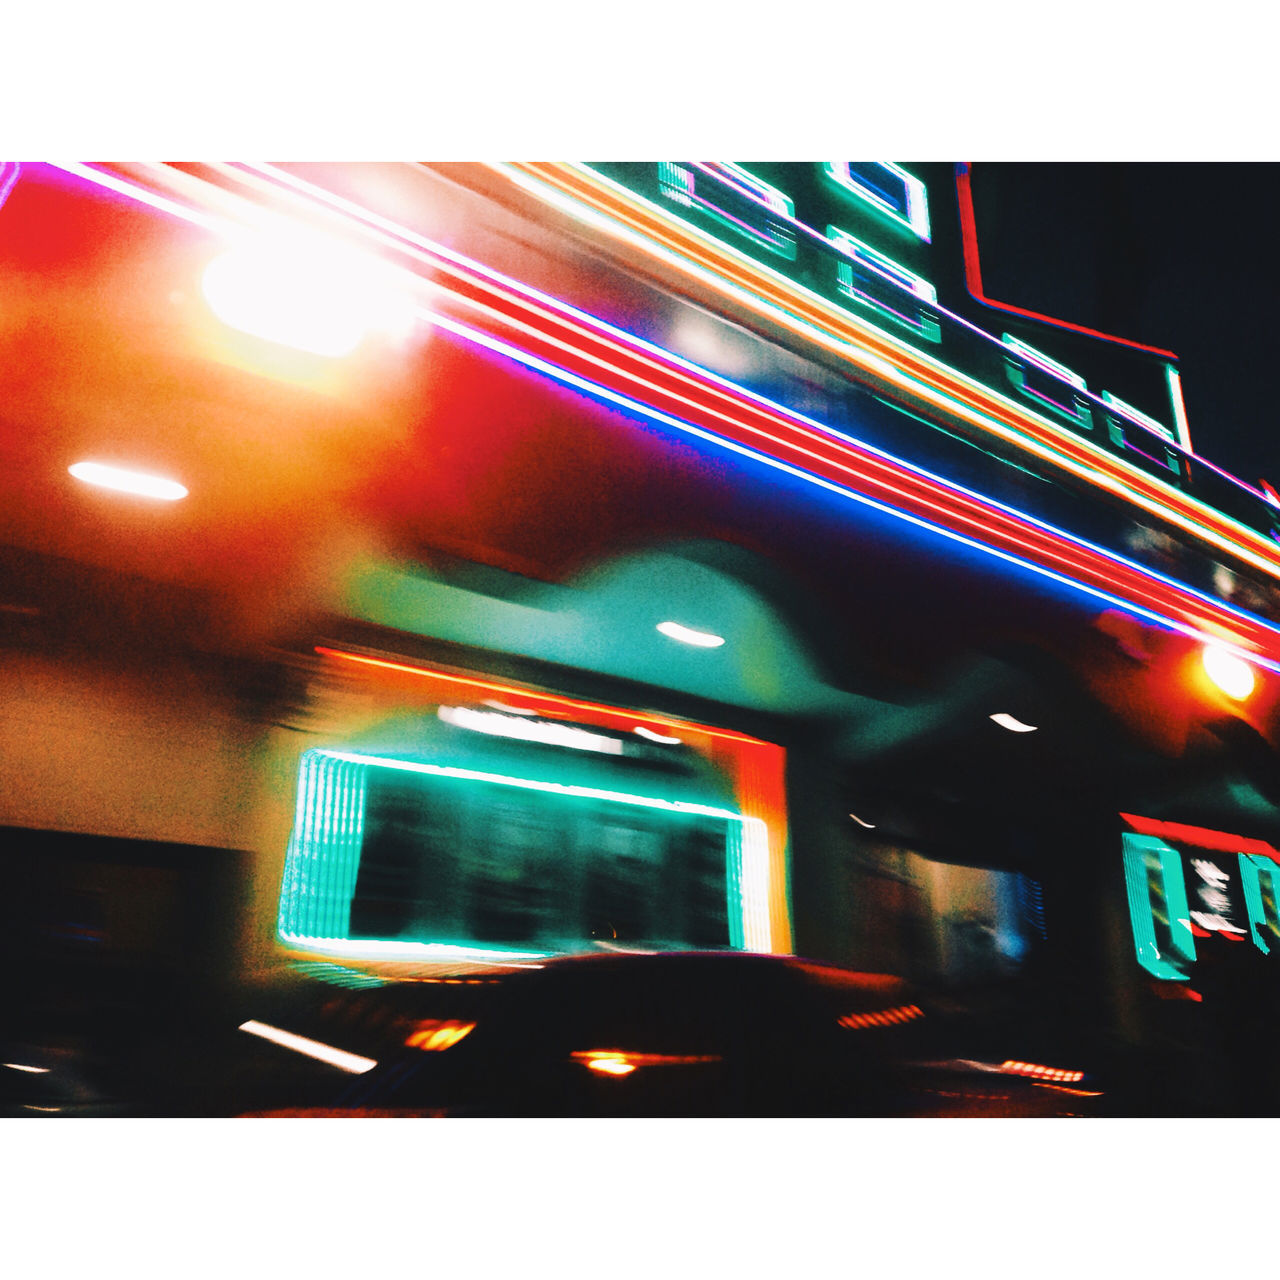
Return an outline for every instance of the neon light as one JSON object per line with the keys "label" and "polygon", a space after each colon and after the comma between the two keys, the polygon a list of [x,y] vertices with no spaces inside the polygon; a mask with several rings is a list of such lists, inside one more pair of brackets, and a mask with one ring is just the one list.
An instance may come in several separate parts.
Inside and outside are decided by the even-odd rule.
{"label": "neon light", "polygon": [[1202,663],[1205,671],[1214,684],[1230,697],[1236,700],[1243,700],[1251,694],[1256,683],[1251,665],[1232,652],[1215,645],[1207,645],[1202,652]]}
{"label": "neon light", "polygon": [[770,932],[770,867],[768,830],[763,820],[716,807],[591,787],[515,777],[466,768],[430,764],[329,749],[311,749],[302,759],[294,828],[287,851],[276,930],[282,940],[315,949],[342,953],[361,956],[390,955],[475,958],[485,954],[540,956],[545,953],[512,953],[440,944],[414,944],[391,940],[350,939],[350,916],[363,838],[362,822],[369,767],[414,774],[482,782],[564,796],[597,799],[668,812],[713,817],[727,822],[725,868],[730,946],[768,951]]}
{"label": "neon light", "polygon": [[[1130,917],[1137,959],[1149,973],[1161,980],[1187,980],[1183,967],[1196,959],[1195,940],[1190,928],[1185,885],[1180,859],[1175,850],[1158,838],[1125,832],[1123,836],[1123,860]],[[1155,933],[1156,911],[1153,895],[1157,895],[1164,907],[1161,922],[1167,926],[1171,951],[1167,959],[1161,952]]]}
{"label": "neon light", "polygon": [[[930,228],[926,190],[923,182],[892,162],[867,162],[827,161],[824,166],[825,175],[842,188],[909,229],[923,241],[930,242]],[[901,189],[901,197],[897,199],[884,193],[884,187]]]}
{"label": "neon light", "polygon": [[[466,326],[454,325],[452,326],[455,332],[458,332],[464,336],[469,336],[482,343],[487,343],[491,348],[513,356],[518,359],[522,358],[521,354],[517,354],[516,350],[510,347],[509,344],[495,344],[495,340],[487,339],[484,335],[480,335],[475,331]],[[282,180],[288,181],[295,186],[299,186],[304,189],[314,191],[318,197],[326,199],[330,204],[338,204],[340,207],[351,203],[349,202],[342,202],[340,198],[327,196],[327,194],[322,192],[318,189],[310,188],[309,184],[301,183],[300,180],[290,179],[288,175],[282,175]],[[1142,613],[1141,608],[1134,610],[1134,601],[1130,600],[1126,600],[1122,598],[1119,602],[1122,607],[1130,608],[1133,611],[1139,612],[1140,616],[1150,616],[1164,625],[1172,625],[1176,629],[1184,629],[1171,621],[1162,614],[1156,614],[1149,611],[1146,614]],[[1150,506],[1150,502],[1146,502],[1141,494],[1135,493],[1132,489],[1127,486],[1123,486],[1118,490],[1125,498]],[[1197,536],[1202,536],[1211,541],[1221,542],[1219,538],[1206,529],[1197,526],[1191,531],[1196,532]],[[1224,607],[1235,616],[1245,618],[1249,618],[1249,616],[1221,605],[1220,602],[1211,602],[1210,607],[1212,608],[1216,606],[1215,611],[1221,613]],[[541,367],[544,371],[551,372],[556,376],[552,369],[548,368],[545,362],[538,364],[532,359],[525,356],[523,361],[533,367]],[[1243,556],[1243,558],[1250,559],[1249,553],[1241,547],[1237,546],[1233,548],[1235,553]],[[1203,635],[1199,626],[1193,626],[1192,631],[1188,634],[1195,634],[1199,636],[1203,639],[1209,639]],[[374,215],[370,215],[366,213],[364,217],[366,221],[372,220],[380,224],[384,224],[386,220],[376,219]],[[1255,560],[1255,562],[1260,564],[1260,567],[1266,568],[1270,572],[1274,572],[1274,564],[1260,562]],[[477,267],[473,265],[475,270],[492,278],[497,278],[494,273],[485,271],[484,269]],[[561,305],[557,308],[561,314],[567,314],[571,313],[572,309],[567,309]],[[404,233],[416,242],[430,243],[422,241],[422,237],[414,237],[409,233]],[[1099,478],[1095,471],[1091,468],[1089,474],[1094,481],[1097,481]],[[1171,584],[1182,594],[1186,589],[1179,584]],[[669,371],[674,364],[679,365],[683,362],[673,362],[669,361],[667,367]],[[609,331],[607,326],[601,326],[597,324],[595,328],[599,330]],[[574,385],[584,385],[580,382],[574,384],[572,376],[565,379]],[[523,292],[525,296],[533,296],[532,291],[525,289]],[[1053,454],[1055,461],[1061,462],[1063,458],[1059,455]],[[1258,537],[1252,531],[1244,530],[1250,537]],[[968,412],[965,406],[958,406],[960,412]],[[642,347],[646,344],[631,343],[632,347],[640,346]],[[459,255],[443,255],[450,256],[455,260],[459,259]],[[1186,520],[1179,521],[1190,528],[1191,527]],[[1110,563],[1117,563],[1114,557],[1110,557]],[[732,386],[720,379],[722,385]],[[895,372],[890,366],[886,366],[891,373]],[[1256,624],[1258,620],[1252,618],[1248,619]],[[627,401],[619,399],[618,403],[628,403]],[[1150,580],[1151,575],[1148,574],[1143,576]],[[993,509],[988,503],[987,510]],[[685,365],[682,367],[692,368],[692,366]],[[759,397],[750,397],[758,401]],[[1172,583],[1172,580],[1160,580]],[[394,227],[394,224],[386,224],[386,225]],[[599,394],[607,394],[600,390]],[[919,470],[915,469],[915,473],[919,474]],[[971,416],[978,417],[978,415],[969,414]],[[717,438],[716,443],[722,443]],[[1211,515],[1216,515],[1216,513],[1207,513]],[[1228,526],[1232,522],[1226,521]],[[1093,594],[1097,595],[1098,594],[1095,590]],[[952,409],[957,408],[953,404]],[[642,408],[639,412],[645,412]],[[662,420],[664,419],[658,418],[654,420]],[[594,387],[597,384],[590,384]],[[555,305],[553,301],[550,305]],[[1140,475],[1140,473],[1135,473],[1135,475]],[[1145,480],[1145,476],[1140,478]],[[1076,545],[1080,545],[1077,540]],[[1015,558],[1015,563],[1019,561]],[[741,453],[746,451],[739,450]],[[751,457],[756,455],[747,455]],[[1086,587],[1085,590],[1091,590]],[[583,314],[581,313],[572,313],[575,314]],[[657,350],[655,347],[651,349]],[[1204,599],[1209,600],[1205,596]],[[727,447],[733,447],[732,445]],[[610,331],[614,332],[620,331]]]}
{"label": "neon light", "polygon": [[1120,816],[1124,822],[1140,833],[1155,836],[1172,843],[1193,845],[1200,848],[1223,852],[1247,851],[1280,863],[1280,852],[1267,842],[1243,836],[1182,824],[1152,819],[1122,812]]}
{"label": "neon light", "polygon": [[1170,394],[1177,436],[1181,444],[1188,452],[1192,452],[1192,446],[1181,383],[1180,373],[1174,365],[1166,365],[1166,379]]}
{"label": "neon light", "polygon": [[923,1012],[917,1005],[907,1005],[866,1013],[851,1013],[837,1019],[838,1025],[851,1029],[860,1029],[898,1025],[924,1016]]}
{"label": "neon light", "polygon": [[[1124,498],[1164,515],[1194,534],[1229,550],[1270,573],[1278,573],[1275,559],[1259,559],[1244,546],[1209,530],[1187,513],[1194,512],[1210,519],[1220,528],[1244,535],[1247,542],[1273,550],[1256,532],[1190,498],[1170,492],[1163,485],[1125,463],[1095,449],[1089,442],[1064,438],[1052,424],[996,396],[1001,412],[1011,412],[1018,416],[1018,428],[990,419],[970,406],[916,383],[912,377],[904,375],[903,369],[914,363],[919,368],[919,354],[895,343],[894,363],[887,363],[865,353],[802,322],[797,329],[846,356],[855,356],[870,370],[911,389],[913,393],[932,400],[947,411],[967,418],[983,428],[1004,436],[1060,466],[1066,466],[1084,478],[1110,489]],[[465,265],[468,269],[489,279],[502,281],[520,291],[524,297],[537,297],[555,307],[562,314],[584,315],[465,259],[343,199],[281,171],[260,165],[251,166],[274,179],[361,220],[367,234],[369,225],[379,228],[385,238],[388,233],[414,244],[425,246],[434,256]],[[115,178],[82,166],[62,165],[69,171],[162,209],[215,229],[216,225],[212,220]],[[973,392],[990,397],[995,393],[947,366],[926,361],[925,372],[957,380]],[[605,229],[661,256],[667,256],[649,237],[639,236],[605,218],[598,221]],[[564,206],[576,217],[584,217],[584,207],[574,199],[566,199],[557,192],[547,195],[543,179],[532,179],[532,188],[539,197]],[[760,294],[769,292],[757,283],[754,291],[737,290],[731,284],[728,291],[759,310]],[[676,264],[701,276],[722,290],[725,282],[722,276],[699,272],[686,258],[672,258]],[[1047,449],[1026,432],[1046,429],[1057,441],[1057,448]],[[493,166],[521,185],[531,185],[519,171],[520,166]],[[788,312],[766,304],[764,310],[783,323],[797,328]],[[587,170],[583,170],[597,188],[602,184],[627,194],[624,189]],[[892,339],[861,322],[858,327],[864,341],[872,334],[892,344]],[[950,318],[988,341],[995,340],[956,316]],[[1248,492],[1254,492],[1236,479],[1222,474],[1232,483]],[[776,277],[795,294],[795,286],[781,277]],[[1127,481],[1122,482],[1110,477],[1127,473]],[[748,265],[764,271],[748,259],[741,260]],[[597,220],[597,215],[586,213],[587,221]],[[631,197],[633,204],[649,204]],[[844,321],[850,320],[847,313],[839,312]],[[596,329],[609,329],[595,321]],[[1081,465],[1092,450],[1096,454]],[[244,178],[253,178],[254,174],[246,172]],[[561,166],[574,172],[574,166]]]}
{"label": "neon light", "polygon": [[1101,394],[1102,400],[1110,407],[1147,429],[1167,439],[1175,439],[1174,432],[1152,417],[1144,413],[1105,389]]}
{"label": "neon light", "polygon": [[998,725],[1012,732],[1021,733],[1036,731],[1038,727],[1020,721],[1010,714],[1001,712],[990,715],[989,718]]}
{"label": "neon light", "polygon": [[725,638],[714,634],[689,628],[673,621],[665,621],[656,625],[656,629],[670,638],[695,647],[716,648],[726,643]]}
{"label": "neon light", "polygon": [[621,740],[564,725],[539,721],[529,721],[495,712],[482,712],[464,707],[440,706],[437,713],[439,719],[454,726],[491,735],[616,755],[624,753]]}
{"label": "neon light", "polygon": [[626,1076],[636,1070],[636,1065],[619,1054],[591,1053],[582,1055],[574,1054],[575,1059],[582,1061],[589,1069],[601,1074],[618,1077]]}
{"label": "neon light", "polygon": [[722,1061],[721,1055],[682,1055],[641,1053],[619,1050],[572,1051],[570,1058],[599,1073],[614,1076],[628,1075],[639,1066],[704,1064]]}
{"label": "neon light", "polygon": [[[792,260],[796,255],[795,232],[776,218],[765,217],[763,228],[748,220],[748,216],[758,219],[766,211],[790,220],[795,207],[790,198],[741,167],[730,162],[700,163],[660,162],[659,167],[659,188],[664,196],[710,218],[770,252]],[[738,214],[707,196],[708,185],[717,201],[729,196],[727,203],[737,209]]]}
{"label": "neon light", "polygon": [[642,725],[636,725],[633,731],[638,735],[655,742],[666,745],[676,745],[684,741],[679,737],[660,734]]}
{"label": "neon light", "polygon": [[[411,960],[427,962],[446,962],[459,961],[489,963],[516,961],[534,961],[544,959],[551,953],[532,951],[524,951],[408,941],[316,936],[278,930],[278,936],[282,942],[301,949],[365,960]],[[537,964],[513,966],[540,968]]]}
{"label": "neon light", "polygon": [[[1072,395],[1059,385],[1064,383],[1080,392],[1087,391],[1085,379],[1012,335],[1005,333],[1001,343],[1015,356],[1004,361],[1008,379],[1022,394],[1066,415],[1085,430],[1091,430],[1093,423],[1092,411],[1088,403]],[[1049,374],[1054,381],[1046,386],[1037,386],[1034,376],[1036,369]]]}
{"label": "neon light", "polygon": [[68,470],[71,475],[85,483],[115,491],[167,501],[175,501],[187,496],[188,490],[178,482],[156,475],[90,461],[83,461],[71,465]]}
{"label": "neon light", "polygon": [[[445,685],[456,698],[453,687],[520,698],[553,715],[567,712],[588,721],[625,730],[633,728],[642,714],[647,726],[677,731],[729,771],[744,819],[740,851],[730,849],[727,870],[729,900],[743,902],[746,915],[741,922],[730,912],[731,945],[759,952],[785,952],[790,944],[790,911],[786,885],[787,812],[783,775],[785,752],[777,745],[733,731],[647,713],[640,713],[485,679],[444,672],[382,657],[317,646],[315,652],[326,657]],[[756,884],[768,887],[768,896],[754,892]],[[745,892],[742,886],[743,867],[747,867]]]}
{"label": "neon light", "polygon": [[848,816],[861,826],[868,829],[875,829],[877,824],[870,823],[865,821],[855,814],[851,813]]}
{"label": "neon light", "polygon": [[[1030,571],[1208,644],[1217,639],[1197,626],[1178,621],[1125,597],[1072,578],[1037,563],[870,497],[835,482],[677,418],[572,373],[470,327],[437,316],[439,326],[559,380],[617,404],[626,409],[705,440],[894,517]],[[1062,541],[1088,549],[1110,565],[1121,565],[1148,580],[1163,582],[1179,593],[1203,603],[1211,613],[1230,613],[1263,629],[1269,638],[1280,631],[1263,620],[1200,593],[1077,538],[1062,533]],[[1028,528],[1043,528],[1056,536],[1061,532],[1031,517],[1021,517]],[[1280,662],[1254,653],[1251,660],[1280,672]],[[1014,513],[1012,508],[986,503],[990,509]],[[919,506],[943,511],[933,503],[919,502]],[[920,468],[908,468],[921,475]]]}
{"label": "neon light", "polygon": [[[858,363],[861,367],[1060,466],[1178,524],[1197,536],[1232,551],[1274,575],[1279,571],[1270,546],[1257,532],[1165,485],[1085,439],[1063,434],[1060,428],[955,369],[932,360],[846,312],[833,313],[822,298],[714,239],[701,250],[686,239],[701,232],[666,218],[660,210],[618,184],[580,165],[499,165],[493,167],[540,198],[690,274],[772,320]],[[1265,558],[1255,558],[1244,546],[1199,524],[1204,518],[1264,549]],[[938,389],[947,379],[983,401],[983,410]],[[664,230],[636,230],[635,214],[655,214]],[[939,309],[949,320],[991,343],[997,340],[961,318]],[[623,213],[604,213],[603,195],[624,207]],[[868,341],[891,349],[889,360],[875,355]],[[589,184],[587,191],[569,189],[573,182]],[[1233,477],[1228,477],[1237,487],[1254,492]],[[678,242],[679,253],[666,247]]]}
{"label": "neon light", "polygon": [[1076,1083],[1082,1081],[1085,1073],[1081,1071],[1054,1068],[1015,1060],[1006,1060],[999,1069],[1003,1073],[1020,1075],[1047,1081]]}
{"label": "neon light", "polygon": [[15,1063],[4,1063],[3,1065],[8,1068],[17,1071],[27,1073],[48,1074],[50,1069],[23,1064]]}
{"label": "neon light", "polygon": [[1270,945],[1263,939],[1260,929],[1268,930],[1275,938],[1280,936],[1280,908],[1277,896],[1277,882],[1280,872],[1273,858],[1240,852],[1237,857],[1252,940],[1255,946],[1265,954],[1270,954]]}
{"label": "neon light", "polygon": [[249,1020],[238,1026],[240,1030],[294,1051],[327,1063],[351,1074],[363,1074],[378,1065],[376,1060],[354,1054],[255,1020]]}
{"label": "neon light", "polygon": [[[840,292],[907,327],[926,341],[937,342],[942,336],[936,319],[922,308],[905,309],[901,295],[903,291],[931,305],[937,305],[936,289],[927,281],[856,238],[834,226],[828,226],[827,239],[853,261],[837,261],[837,278]],[[887,293],[881,285],[876,294],[867,288],[878,279],[893,286]],[[860,286],[855,267],[862,268]]]}
{"label": "neon light", "polygon": [[1058,327],[1081,333],[1176,360],[1177,356],[1172,352],[1106,333],[991,299],[983,293],[971,188],[970,164],[957,165],[957,186],[967,287],[972,297],[987,307],[1023,316]]}

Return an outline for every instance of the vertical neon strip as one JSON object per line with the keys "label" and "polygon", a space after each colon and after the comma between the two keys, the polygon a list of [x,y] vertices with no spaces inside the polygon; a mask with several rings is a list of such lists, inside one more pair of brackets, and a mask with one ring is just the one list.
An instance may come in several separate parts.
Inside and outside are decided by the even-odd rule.
{"label": "vertical neon strip", "polygon": [[1180,444],[1189,453],[1193,452],[1179,370],[1169,363],[1166,367],[1166,378],[1169,390],[1177,437]]}
{"label": "vertical neon strip", "polygon": [[757,818],[743,818],[741,824],[740,849],[742,889],[741,899],[743,914],[743,944],[747,950],[768,953],[773,948],[770,924],[770,865],[768,831],[765,823]]}
{"label": "vertical neon strip", "polygon": [[[1157,838],[1127,833],[1123,833],[1123,859],[1129,909],[1137,959],[1142,966],[1155,977],[1164,980],[1186,980],[1188,975],[1177,965],[1195,962],[1195,943],[1190,928],[1185,885],[1179,856],[1173,848]],[[1156,938],[1154,913],[1149,882],[1149,860],[1154,857],[1157,863],[1169,926],[1169,932],[1173,954],[1168,960],[1162,955]]]}
{"label": "vertical neon strip", "polygon": [[747,909],[743,875],[743,830],[741,824],[734,824],[737,829],[730,829],[726,843],[725,873],[726,911],[730,947],[744,949],[747,929]]}
{"label": "vertical neon strip", "polygon": [[[1270,948],[1259,932],[1260,927],[1267,929],[1273,934],[1280,934],[1280,921],[1276,909],[1276,863],[1269,858],[1243,853],[1237,855],[1253,943],[1264,954],[1270,954]],[[1269,881],[1269,891],[1265,898],[1261,882],[1264,873]],[[1269,903],[1271,911],[1266,910]]]}

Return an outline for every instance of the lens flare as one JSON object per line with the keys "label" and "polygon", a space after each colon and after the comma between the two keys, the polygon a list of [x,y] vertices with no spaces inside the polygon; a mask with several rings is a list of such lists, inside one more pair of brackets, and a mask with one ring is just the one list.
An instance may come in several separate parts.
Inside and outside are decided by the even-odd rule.
{"label": "lens flare", "polygon": [[1251,665],[1230,651],[1210,644],[1202,651],[1202,661],[1205,672],[1216,687],[1233,699],[1242,700],[1252,693],[1255,683],[1254,671]]}

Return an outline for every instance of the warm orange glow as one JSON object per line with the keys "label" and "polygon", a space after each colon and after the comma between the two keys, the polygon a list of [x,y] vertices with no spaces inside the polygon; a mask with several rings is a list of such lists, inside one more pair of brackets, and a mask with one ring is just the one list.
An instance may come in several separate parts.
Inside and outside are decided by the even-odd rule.
{"label": "warm orange glow", "polygon": [[723,1060],[719,1055],[673,1055],[640,1053],[617,1050],[575,1051],[570,1057],[589,1069],[605,1075],[621,1076],[631,1074],[640,1066],[657,1066],[706,1064]]}
{"label": "warm orange glow", "polygon": [[585,1065],[590,1069],[598,1073],[616,1076],[628,1075],[636,1070],[635,1065],[621,1057],[596,1057],[586,1060]]}
{"label": "warm orange glow", "polygon": [[422,1021],[417,1024],[417,1028],[405,1041],[406,1046],[428,1051],[444,1051],[456,1044],[473,1030],[476,1024],[453,1021]]}
{"label": "warm orange glow", "polygon": [[999,1069],[1006,1074],[1015,1074],[1030,1077],[1038,1080],[1076,1082],[1084,1078],[1084,1072],[1052,1068],[1038,1064],[1034,1064],[1013,1060],[1006,1060]]}
{"label": "warm orange glow", "polygon": [[838,1019],[839,1025],[852,1029],[861,1029],[873,1026],[884,1026],[900,1024],[924,1016],[919,1006],[909,1005],[860,1014],[852,1013]]}

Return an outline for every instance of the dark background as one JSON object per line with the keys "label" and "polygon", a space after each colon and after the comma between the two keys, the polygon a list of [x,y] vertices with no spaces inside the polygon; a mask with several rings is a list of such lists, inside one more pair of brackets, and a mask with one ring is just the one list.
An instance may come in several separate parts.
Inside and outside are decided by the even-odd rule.
{"label": "dark background", "polygon": [[1194,451],[1252,485],[1261,477],[1280,487],[1280,438],[1271,406],[1277,289],[1280,285],[1280,240],[1271,233],[1280,199],[1280,165],[1229,163],[1029,163],[975,162],[972,179],[984,290],[988,297],[1176,352]]}

